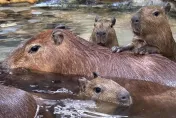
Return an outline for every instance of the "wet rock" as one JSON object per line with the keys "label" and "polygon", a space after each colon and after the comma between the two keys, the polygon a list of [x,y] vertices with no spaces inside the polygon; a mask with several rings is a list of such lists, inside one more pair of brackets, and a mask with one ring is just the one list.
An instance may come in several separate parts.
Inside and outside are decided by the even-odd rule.
{"label": "wet rock", "polygon": [[8,36],[0,35],[0,39],[6,39],[7,37]]}
{"label": "wet rock", "polygon": [[32,18],[32,14],[31,10],[25,10],[17,12],[18,16],[25,19],[29,19]]}
{"label": "wet rock", "polygon": [[53,13],[49,12],[45,12],[41,14],[44,16],[51,17],[55,17]]}
{"label": "wet rock", "polygon": [[6,18],[7,16],[7,14],[3,12],[0,11],[0,18]]}
{"label": "wet rock", "polygon": [[17,26],[15,26],[11,27],[13,26],[5,27],[0,31],[0,35],[7,34],[9,34],[10,37],[10,33],[12,33],[16,31],[21,27],[19,26],[15,25]]}
{"label": "wet rock", "polygon": [[17,25],[16,23],[9,23],[5,24],[1,24],[0,27],[5,28],[5,27],[9,27]]}
{"label": "wet rock", "polygon": [[29,22],[27,23],[37,23],[41,21],[42,20],[36,19],[31,19],[27,21]]}
{"label": "wet rock", "polygon": [[42,15],[42,12],[41,11],[33,10],[31,12],[33,16],[37,16]]}
{"label": "wet rock", "polygon": [[10,21],[15,21],[15,19],[11,18],[1,18],[0,16],[0,24],[9,22]]}
{"label": "wet rock", "polygon": [[0,11],[7,14],[12,14],[16,13],[12,10],[8,9],[4,9]]}

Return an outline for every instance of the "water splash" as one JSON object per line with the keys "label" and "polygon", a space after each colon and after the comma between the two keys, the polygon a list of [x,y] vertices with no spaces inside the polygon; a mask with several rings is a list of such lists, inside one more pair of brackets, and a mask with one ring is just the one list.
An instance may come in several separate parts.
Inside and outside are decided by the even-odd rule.
{"label": "water splash", "polygon": [[[73,92],[65,88],[61,88],[56,91],[44,90],[33,90],[33,92],[42,93],[52,94],[63,93],[73,94]],[[31,85],[29,86],[33,86],[35,85]]]}
{"label": "water splash", "polygon": [[95,101],[89,100],[77,100],[67,99],[63,99],[65,100],[60,100],[61,104],[56,106],[54,109],[54,114],[59,115],[59,117],[64,118],[64,117],[79,118],[85,117],[94,118],[124,118],[129,116],[112,115],[110,115],[98,112],[96,112],[92,110],[97,108]]}
{"label": "water splash", "polygon": [[46,0],[46,1],[36,4],[35,7],[39,7],[50,6],[57,6],[63,4],[65,4],[69,2],[68,0]]}

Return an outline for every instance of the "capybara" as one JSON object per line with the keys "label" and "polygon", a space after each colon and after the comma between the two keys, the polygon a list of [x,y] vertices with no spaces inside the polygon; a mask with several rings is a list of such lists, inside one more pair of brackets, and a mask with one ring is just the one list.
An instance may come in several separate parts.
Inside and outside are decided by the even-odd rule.
{"label": "capybara", "polygon": [[118,42],[115,30],[113,27],[115,25],[116,21],[116,19],[114,17],[110,20],[106,19],[102,19],[97,16],[96,16],[93,30],[90,38],[90,42],[92,42],[99,45],[111,48],[113,46],[118,46]]}
{"label": "capybara", "polygon": [[35,99],[28,93],[22,90],[14,88],[1,85],[0,86],[0,118],[35,118],[37,114],[37,105]]}
{"label": "capybara", "polygon": [[38,1],[39,0],[0,0],[0,4],[4,4],[15,3],[26,2],[30,3],[34,3]]}
{"label": "capybara", "polygon": [[158,117],[163,118],[170,117],[168,118],[175,117],[176,114],[174,110],[176,107],[176,98],[175,100],[176,94],[176,88],[159,84],[158,84],[155,82],[146,81],[140,80],[120,78],[118,79],[114,78],[113,80],[115,80],[119,84],[125,88],[129,91],[131,96],[133,100],[133,103],[128,111],[129,118],[130,117],[137,117],[150,118],[154,118]]}
{"label": "capybara", "polygon": [[127,50],[133,50],[135,53],[140,54],[148,54],[159,53],[166,57],[171,58],[169,59],[175,60],[176,50],[176,44],[172,35],[171,29],[167,18],[166,13],[169,12],[171,7],[169,3],[166,3],[164,7],[156,6],[149,6],[141,8],[131,19],[131,24],[134,35],[132,42],[132,43],[126,46],[122,47],[121,48],[117,47],[118,52],[124,51]]}
{"label": "capybara", "polygon": [[151,81],[166,85],[175,86],[176,74],[175,72],[176,68],[176,63],[160,55],[155,54],[153,55],[143,55],[145,56],[137,55],[137,56],[131,53],[123,52],[125,53],[113,53],[108,49],[101,46],[95,45],[78,37],[68,30],[60,29],[51,30],[45,31],[41,33],[32,39],[25,42],[18,47],[6,58],[2,64],[6,69],[25,68],[40,71],[46,72],[50,72],[62,74],[78,75],[92,77],[92,72],[97,72],[103,77],[117,77],[131,79],[133,78],[142,80]]}
{"label": "capybara", "polygon": [[112,80],[103,78],[99,76],[95,73],[94,74],[94,79],[90,80],[90,81],[85,78],[83,78],[79,79],[80,91],[79,95],[81,96],[85,96],[92,99],[97,101],[101,101],[113,103],[117,104],[119,106],[130,106],[132,103],[132,99],[129,92],[124,88],[114,81]]}

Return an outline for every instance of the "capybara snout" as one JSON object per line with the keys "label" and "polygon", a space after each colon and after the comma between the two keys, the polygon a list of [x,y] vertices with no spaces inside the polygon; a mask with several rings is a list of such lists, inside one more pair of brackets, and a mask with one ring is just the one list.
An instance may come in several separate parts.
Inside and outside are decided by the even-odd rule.
{"label": "capybara snout", "polygon": [[94,28],[90,38],[90,41],[94,43],[95,44],[101,45],[102,46],[111,48],[113,46],[118,46],[118,42],[117,40],[116,33],[113,27],[115,25],[116,21],[115,17],[111,18],[111,20],[107,19],[103,19],[98,17],[95,18]]}
{"label": "capybara snout", "polygon": [[140,35],[140,15],[141,14],[137,13],[131,18],[131,24],[133,31],[134,34],[139,35]]}
{"label": "capybara snout", "polygon": [[131,97],[129,92],[125,89],[124,89],[120,92],[119,93],[117,96],[118,100],[123,103],[128,103],[130,101]]}
{"label": "capybara snout", "polygon": [[126,107],[131,105],[132,103],[132,99],[129,92],[123,87],[119,85],[119,84],[112,80],[103,78],[99,76],[94,76],[94,79],[90,80],[91,81],[84,79],[86,78],[79,79],[80,86],[81,90],[81,94],[97,101],[101,101],[113,103],[118,105],[116,106],[126,106]]}
{"label": "capybara snout", "polygon": [[131,19],[131,20],[133,24],[138,24],[140,22],[140,18],[138,14],[135,14]]}

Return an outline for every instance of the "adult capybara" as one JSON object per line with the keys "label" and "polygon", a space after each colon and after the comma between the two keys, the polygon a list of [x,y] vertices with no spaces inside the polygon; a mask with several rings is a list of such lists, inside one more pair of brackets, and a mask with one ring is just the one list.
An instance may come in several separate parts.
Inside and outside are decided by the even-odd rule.
{"label": "adult capybara", "polygon": [[131,19],[131,24],[134,35],[132,42],[132,43],[126,46],[119,48],[118,47],[116,48],[118,51],[119,52],[126,50],[133,50],[135,53],[140,54],[146,54],[159,53],[166,57],[171,58],[169,59],[175,60],[176,50],[176,44],[172,35],[171,29],[168,21],[166,15],[167,12],[169,12],[171,7],[169,3],[166,3],[164,7],[154,6],[149,6],[141,8]]}
{"label": "adult capybara", "polygon": [[108,49],[97,45],[93,45],[93,44],[78,37],[69,31],[62,29],[56,29],[52,30],[49,30],[41,33],[35,37],[23,43],[6,58],[3,63],[3,66],[8,69],[13,69],[23,67],[21,68],[26,68],[40,71],[57,73],[62,74],[68,74],[86,76],[92,77],[92,71],[97,72],[103,77],[117,77],[131,79],[131,78],[143,80],[156,82],[162,84],[173,86],[176,86],[175,82],[176,78],[176,72],[175,74],[176,66],[175,62],[171,61],[163,56],[157,55],[149,55],[139,56],[141,55],[136,56],[131,53],[113,53]]}
{"label": "adult capybara", "polygon": [[113,103],[117,104],[119,106],[130,106],[132,103],[132,99],[129,92],[124,88],[114,81],[112,80],[103,78],[99,76],[95,73],[94,74],[94,79],[90,80],[90,81],[85,78],[83,78],[79,79],[80,92],[79,95],[84,97],[84,96],[92,99],[97,101],[101,101]]}
{"label": "adult capybara", "polygon": [[133,100],[133,104],[130,107],[126,113],[129,117],[156,118],[156,117],[163,118],[171,118],[176,116],[174,109],[176,109],[176,98],[175,100],[176,94],[176,89],[175,87],[171,87],[155,83],[155,82],[146,81],[140,80],[120,78],[115,78],[112,80],[115,80],[119,84],[124,87],[129,91],[131,96]]}
{"label": "adult capybara", "polygon": [[98,16],[96,16],[93,30],[90,38],[90,42],[92,42],[99,45],[111,48],[113,46],[118,46],[118,42],[115,30],[113,27],[115,25],[116,21],[116,19],[114,18],[110,19],[112,20],[98,18]]}
{"label": "adult capybara", "polygon": [[35,118],[35,117],[37,114],[37,105],[35,99],[28,93],[19,89],[14,88],[1,85],[0,86],[0,118]]}

